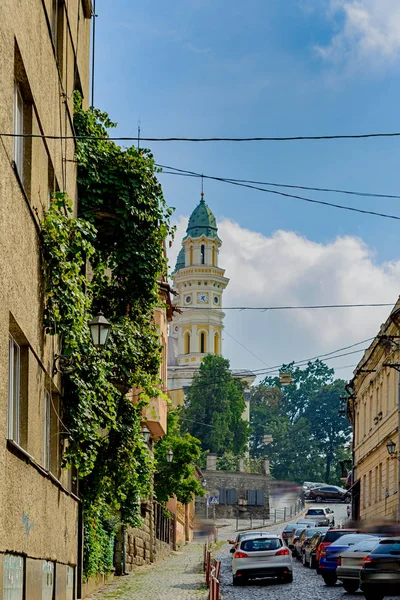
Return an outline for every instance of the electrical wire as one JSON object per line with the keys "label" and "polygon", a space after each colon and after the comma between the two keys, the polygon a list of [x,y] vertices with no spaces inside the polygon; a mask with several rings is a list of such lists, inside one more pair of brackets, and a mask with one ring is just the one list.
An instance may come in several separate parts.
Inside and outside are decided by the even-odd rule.
{"label": "electrical wire", "polygon": [[285,310],[316,309],[344,308],[379,307],[385,307],[392,306],[395,304],[394,303],[371,303],[349,304],[316,305],[280,306],[258,307],[242,306],[220,307],[204,307],[190,306],[192,307],[176,305],[175,307],[181,310],[204,310],[202,311],[211,310],[220,310],[224,311],[228,310],[247,311],[260,311],[264,312],[269,311]]}
{"label": "electrical wire", "polygon": [[239,345],[267,367],[271,367],[271,366],[258,356],[238,340],[230,333],[227,330],[225,326],[224,327],[224,333],[228,335],[231,338]]}
{"label": "electrical wire", "polygon": [[[152,142],[192,142],[196,143],[213,142],[279,142],[294,141],[353,140],[373,138],[387,138],[400,137],[400,132],[375,132],[377,133],[324,135],[316,136],[275,136],[263,137],[259,136],[255,137],[163,137],[149,137],[145,138],[141,137],[141,141]],[[93,136],[67,136],[68,139],[89,139],[100,141],[129,141],[136,142],[140,140],[137,136],[105,136],[101,137]],[[25,134],[28,137],[40,137],[50,139],[58,139],[58,136],[51,135]],[[14,136],[17,134],[7,134],[3,133],[4,136]]]}
{"label": "electrical wire", "polygon": [[[395,195],[371,193],[356,191],[352,191],[344,189],[326,188],[277,183],[252,180],[229,178],[220,178],[229,182],[244,183],[267,186],[287,188],[321,192],[338,193],[356,196],[377,198],[400,199],[400,195]],[[169,169],[170,171],[163,170],[161,174],[178,175],[198,178],[199,177],[211,177],[196,172],[177,168],[156,163],[156,166],[163,169]]]}
{"label": "electrical wire", "polygon": [[[279,196],[298,200],[313,204],[315,204],[358,213],[376,216],[389,219],[400,220],[400,216],[357,208],[325,201],[313,199],[308,197],[291,194],[285,192],[269,189],[232,180],[224,178],[205,175],[198,175],[188,174],[188,176],[196,177],[200,176],[210,180],[218,181],[236,186],[259,191],[270,194],[278,195]],[[172,175],[176,173],[168,173]]]}

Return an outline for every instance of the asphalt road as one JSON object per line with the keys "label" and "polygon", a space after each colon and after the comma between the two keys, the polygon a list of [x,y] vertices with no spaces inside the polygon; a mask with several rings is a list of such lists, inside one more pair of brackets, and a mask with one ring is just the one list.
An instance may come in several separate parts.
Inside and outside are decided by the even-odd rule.
{"label": "asphalt road", "polygon": [[[322,577],[317,575],[315,570],[304,567],[297,560],[293,559],[294,579],[293,584],[281,584],[272,579],[251,581],[245,586],[233,587],[232,582],[230,544],[225,544],[217,555],[221,562],[221,590],[224,600],[315,600],[362,600],[365,596],[359,591],[355,594],[348,594],[339,583],[332,587],[327,587],[324,583]],[[335,512],[335,521],[338,526],[346,517],[346,504],[328,504]],[[272,533],[281,533],[285,525],[279,525],[265,528]],[[220,539],[225,535],[223,528],[220,532]],[[399,598],[388,598],[384,600],[399,600]],[[227,539],[233,533],[228,531]]]}

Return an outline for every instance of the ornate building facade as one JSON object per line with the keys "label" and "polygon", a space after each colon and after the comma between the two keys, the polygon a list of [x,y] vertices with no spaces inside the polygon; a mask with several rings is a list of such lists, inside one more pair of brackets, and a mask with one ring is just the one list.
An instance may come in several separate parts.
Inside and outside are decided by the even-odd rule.
{"label": "ornate building facade", "polygon": [[173,282],[176,295],[174,302],[176,309],[170,328],[168,367],[168,387],[174,405],[182,404],[184,399],[184,389],[189,386],[205,355],[210,354],[222,355],[222,338],[224,313],[222,309],[222,297],[229,280],[224,276],[225,272],[219,265],[219,251],[222,243],[219,237],[215,216],[207,205],[202,194],[201,200],[189,219],[186,235],[182,241],[182,247],[178,256],[173,278]]}

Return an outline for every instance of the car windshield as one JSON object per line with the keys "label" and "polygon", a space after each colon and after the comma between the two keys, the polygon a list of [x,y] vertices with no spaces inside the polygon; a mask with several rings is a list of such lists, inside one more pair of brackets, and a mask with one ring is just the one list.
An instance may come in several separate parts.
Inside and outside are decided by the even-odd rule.
{"label": "car windshield", "polygon": [[372,536],[365,535],[361,534],[349,534],[342,537],[331,544],[333,546],[348,546],[356,544],[366,539],[371,539]]}
{"label": "car windshield", "polygon": [[313,515],[324,516],[324,509],[309,509],[306,514],[309,515]]}
{"label": "car windshield", "polygon": [[247,540],[243,541],[241,545],[241,549],[247,552],[253,552],[262,551],[275,550],[281,547],[281,540],[278,538],[260,538],[256,539]]}
{"label": "car windshield", "polygon": [[372,539],[368,539],[361,542],[357,543],[349,549],[349,551],[354,552],[370,552],[376,547],[378,543],[378,539],[374,540]]}
{"label": "car windshield", "polygon": [[290,532],[294,530],[295,528],[296,530],[296,524],[289,524],[291,525],[287,525],[284,530],[286,532]]}
{"label": "car windshield", "polygon": [[380,554],[388,554],[398,556],[400,556],[400,540],[392,540],[388,539],[386,540],[382,540],[373,551],[373,555]]}
{"label": "car windshield", "polygon": [[338,539],[350,533],[349,531],[345,531],[331,530],[332,531],[328,531],[324,537],[323,542],[333,543],[334,542]]}
{"label": "car windshield", "polygon": [[328,530],[326,529],[328,528],[311,528],[306,530],[306,536],[310,538],[317,533],[323,533]]}
{"label": "car windshield", "polygon": [[295,532],[295,536],[297,536],[297,537],[301,535],[301,534],[304,530],[304,528],[298,528],[300,529],[296,529]]}

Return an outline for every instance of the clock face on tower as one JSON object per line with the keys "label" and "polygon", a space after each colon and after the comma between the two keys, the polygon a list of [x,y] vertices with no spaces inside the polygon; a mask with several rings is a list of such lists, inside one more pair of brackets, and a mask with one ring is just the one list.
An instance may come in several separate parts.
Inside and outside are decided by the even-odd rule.
{"label": "clock face on tower", "polygon": [[197,299],[198,303],[199,303],[203,304],[208,302],[208,293],[206,292],[199,292],[197,295]]}

